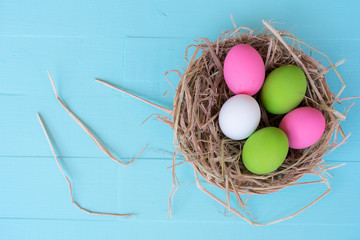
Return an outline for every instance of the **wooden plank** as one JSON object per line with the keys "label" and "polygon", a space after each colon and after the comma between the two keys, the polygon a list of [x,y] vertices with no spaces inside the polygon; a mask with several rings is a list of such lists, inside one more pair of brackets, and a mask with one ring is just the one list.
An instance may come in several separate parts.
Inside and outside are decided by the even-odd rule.
{"label": "wooden plank", "polygon": [[189,222],[161,221],[143,221],[139,222],[129,221],[75,221],[69,220],[65,221],[59,220],[35,220],[31,219],[25,220],[0,220],[0,229],[7,231],[0,231],[0,237],[7,240],[28,239],[56,240],[101,239],[121,239],[125,238],[134,239],[156,239],[160,240],[175,239],[187,239],[191,240],[206,239],[220,239],[226,236],[237,239],[250,238],[256,240],[265,239],[275,235],[278,240],[286,240],[290,238],[294,240],[311,239],[323,239],[325,235],[327,240],[348,239],[357,239],[360,233],[357,225],[344,225],[340,224],[334,225],[327,225],[319,224],[302,226],[304,225],[279,224],[268,227],[257,227],[246,225],[242,225],[235,222]]}
{"label": "wooden plank", "polygon": [[[171,171],[167,168],[171,163],[171,159],[166,160],[140,159],[132,165],[125,168],[105,158],[63,158],[62,160],[65,169],[73,181],[75,197],[80,204],[94,211],[101,211],[125,213],[133,213],[138,216],[133,221],[170,221],[167,216],[168,204],[168,196],[171,186]],[[2,204],[0,214],[0,219],[60,219],[111,221],[129,221],[112,217],[94,216],[83,213],[71,204],[68,190],[65,180],[58,170],[54,159],[46,157],[42,158],[31,157],[25,158],[15,157],[11,158],[1,157],[0,162],[0,189],[2,189]],[[284,223],[305,225],[320,224],[335,225],[339,224],[348,225],[359,223],[360,207],[357,200],[360,196],[360,191],[354,187],[360,183],[360,162],[350,162],[345,166],[330,172],[335,176],[329,180],[334,190],[319,202],[294,218]],[[181,185],[174,199],[174,216],[171,221],[180,222],[237,222],[248,225],[242,220],[236,219],[232,216],[222,216],[224,209],[203,193],[196,188],[192,168],[187,164],[178,167],[177,172]],[[291,214],[305,205],[325,191],[327,187],[320,185],[305,185],[289,188],[274,194],[251,197],[248,203],[251,212],[259,217],[259,221],[268,221]],[[225,200],[225,193],[221,190],[205,184],[207,188],[220,198]],[[315,179],[306,176],[302,181]],[[231,196],[233,203],[236,197]]]}

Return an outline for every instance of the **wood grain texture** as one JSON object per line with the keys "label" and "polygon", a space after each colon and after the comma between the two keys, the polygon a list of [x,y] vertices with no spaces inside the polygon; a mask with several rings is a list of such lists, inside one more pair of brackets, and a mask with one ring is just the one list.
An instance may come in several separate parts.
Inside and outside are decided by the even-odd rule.
{"label": "wood grain texture", "polygon": [[[221,4],[216,0],[184,1],[178,2],[161,0],[151,1],[142,0],[128,1],[103,0],[51,1],[40,0],[28,1],[13,1],[5,0],[0,2],[0,188],[0,239],[224,239],[358,239],[360,235],[360,188],[360,149],[359,109],[358,100],[343,124],[344,131],[353,133],[349,142],[326,157],[327,161],[336,164],[346,162],[346,166],[331,171],[333,177],[330,181],[333,191],[318,203],[289,221],[266,227],[253,227],[231,215],[222,216],[224,209],[197,189],[191,167],[184,164],[177,169],[181,185],[174,199],[174,217],[167,218],[168,198],[171,187],[171,156],[160,151],[172,151],[172,131],[164,124],[151,120],[140,126],[143,120],[158,110],[105,87],[93,80],[97,77],[170,108],[172,95],[162,96],[166,90],[171,90],[163,74],[168,70],[184,68],[184,49],[197,37],[208,37],[214,41],[221,31],[233,28],[229,17],[231,12],[238,26],[246,26],[259,30],[263,28],[261,19],[283,22],[278,28],[292,31],[297,37],[318,48],[336,62],[345,58],[347,62],[337,68],[347,84],[343,97],[360,95],[360,58],[359,3],[355,1],[265,1],[226,1]],[[290,214],[321,194],[326,188],[320,185],[292,187],[274,194],[249,198],[250,211],[266,221]],[[45,69],[50,69],[61,97],[69,106],[117,156],[125,160],[135,156],[148,143],[148,150],[131,166],[123,167],[105,157],[83,131],[64,111],[54,97]],[[79,211],[71,203],[66,183],[57,168],[36,117],[36,112],[41,112],[52,137],[61,160],[74,185],[74,196],[83,206],[95,211],[136,213],[136,219],[121,219],[114,217],[91,216]],[[341,87],[334,73],[330,72],[327,76],[330,87],[335,91]],[[205,186],[220,198],[225,199],[225,193],[211,186]],[[168,77],[175,86],[179,81],[175,74]],[[335,108],[343,109],[349,104],[345,102]],[[318,56],[326,67],[325,59]],[[312,179],[308,176],[301,180]]]}

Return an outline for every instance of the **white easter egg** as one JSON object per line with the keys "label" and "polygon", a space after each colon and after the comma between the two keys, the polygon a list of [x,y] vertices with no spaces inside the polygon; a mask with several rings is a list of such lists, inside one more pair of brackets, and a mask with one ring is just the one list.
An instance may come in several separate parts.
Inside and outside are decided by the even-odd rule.
{"label": "white easter egg", "polygon": [[222,107],[220,111],[219,118],[219,124],[222,131],[226,136],[234,140],[242,140],[248,138],[257,128],[260,121],[261,114],[259,105],[256,100],[252,97],[248,95],[244,94],[240,94],[232,97],[227,100]]}

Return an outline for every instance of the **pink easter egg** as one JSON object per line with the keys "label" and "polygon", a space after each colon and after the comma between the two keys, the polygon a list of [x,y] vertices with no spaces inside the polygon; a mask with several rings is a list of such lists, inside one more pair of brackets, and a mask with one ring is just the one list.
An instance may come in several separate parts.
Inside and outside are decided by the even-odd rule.
{"label": "pink easter egg", "polygon": [[295,149],[303,149],[308,147],[312,145],[318,141],[324,133],[325,129],[325,119],[321,112],[314,108],[310,107],[301,107],[295,109],[290,112],[281,120],[279,128],[284,131],[288,138],[289,142],[289,147]]}
{"label": "pink easter egg", "polygon": [[226,57],[224,63],[224,77],[227,84],[231,91],[236,94],[246,94],[251,96],[255,94],[259,91],[263,84],[265,76],[265,68],[263,60],[259,53],[251,46],[246,44],[238,44],[231,48]]}

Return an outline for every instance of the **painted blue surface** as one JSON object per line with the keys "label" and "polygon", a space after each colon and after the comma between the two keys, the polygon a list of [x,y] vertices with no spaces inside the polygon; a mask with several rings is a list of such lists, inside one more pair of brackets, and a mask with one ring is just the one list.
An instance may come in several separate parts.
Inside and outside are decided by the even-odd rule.
{"label": "painted blue surface", "polygon": [[[353,1],[214,1],[121,1],[109,0],[47,1],[43,0],[23,1],[2,0],[0,7],[0,239],[240,239],[360,239],[360,151],[359,106],[355,104],[343,126],[345,132],[353,132],[349,142],[325,158],[332,163],[348,163],[344,167],[331,171],[333,176],[330,180],[333,191],[318,203],[291,220],[265,227],[254,227],[231,215],[222,216],[224,209],[196,188],[192,168],[186,164],[177,168],[181,186],[174,199],[174,217],[167,218],[168,197],[171,187],[171,171],[167,168],[172,163],[169,155],[160,153],[159,149],[172,151],[172,131],[165,125],[151,120],[140,126],[141,122],[156,110],[151,107],[105,87],[92,80],[99,77],[168,107],[172,105],[172,96],[162,97],[163,93],[170,88],[163,75],[166,71],[184,67],[184,50],[196,36],[215,39],[221,31],[233,29],[229,16],[231,12],[237,24],[262,30],[261,19],[285,22],[277,27],[291,31],[299,38],[327,53],[334,63],[346,57],[347,63],[338,68],[348,86],[344,92],[343,97],[360,95],[360,60],[359,1]],[[250,197],[249,204],[252,212],[263,222],[287,215],[300,208],[327,189],[323,185],[296,187],[265,196]],[[72,110],[124,161],[137,154],[146,143],[149,147],[140,159],[132,165],[124,168],[104,156],[78,125],[68,116],[55,99],[46,72],[47,68],[51,70],[60,94]],[[60,158],[74,185],[74,196],[80,204],[95,211],[133,213],[138,216],[134,219],[86,215],[71,204],[67,185],[56,165],[36,117],[36,111],[41,113],[54,140]],[[328,73],[328,81],[335,92],[340,86],[334,73]],[[225,193],[213,187],[207,187],[223,200]],[[174,85],[179,81],[174,74],[169,76]],[[349,104],[345,102],[337,108],[342,109]],[[325,58],[319,58],[326,64]]]}

